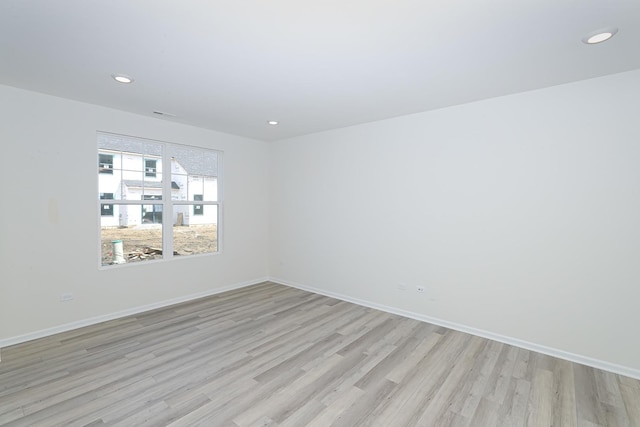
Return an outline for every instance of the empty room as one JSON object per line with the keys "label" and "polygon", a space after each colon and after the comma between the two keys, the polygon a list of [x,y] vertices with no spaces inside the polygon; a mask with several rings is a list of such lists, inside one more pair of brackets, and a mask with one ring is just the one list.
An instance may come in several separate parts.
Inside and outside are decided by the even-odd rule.
{"label": "empty room", "polygon": [[0,4],[0,140],[2,148],[0,230],[0,426],[147,426],[280,427],[527,426],[640,427],[640,22],[640,3],[630,1],[472,0],[446,1],[169,1],[3,0]]}

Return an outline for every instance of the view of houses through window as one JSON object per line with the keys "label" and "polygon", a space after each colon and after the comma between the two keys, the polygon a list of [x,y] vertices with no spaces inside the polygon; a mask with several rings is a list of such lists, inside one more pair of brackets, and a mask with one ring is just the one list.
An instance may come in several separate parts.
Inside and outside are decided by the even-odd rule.
{"label": "view of houses through window", "polygon": [[98,132],[98,180],[101,257],[101,266],[219,252],[219,241],[220,199],[219,199],[221,155],[218,151]]}

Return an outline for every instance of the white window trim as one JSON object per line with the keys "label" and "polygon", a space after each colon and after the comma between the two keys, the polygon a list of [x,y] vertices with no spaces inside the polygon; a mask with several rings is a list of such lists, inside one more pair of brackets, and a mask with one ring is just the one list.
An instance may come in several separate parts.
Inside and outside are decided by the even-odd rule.
{"label": "white window trim", "polygon": [[[146,265],[184,259],[213,256],[223,253],[224,245],[224,234],[223,230],[224,218],[223,199],[224,195],[223,162],[224,153],[222,150],[192,145],[182,144],[152,139],[131,136],[102,131],[98,131],[97,135],[109,136],[128,139],[136,141],[162,144],[163,183],[162,188],[162,205],[163,215],[162,228],[163,254],[168,254],[160,259],[120,264],[102,265],[101,219],[102,221],[101,207],[105,199],[100,199],[99,172],[96,176],[96,193],[98,201],[98,208],[96,209],[98,220],[97,235],[97,244],[98,270],[124,268],[134,265]],[[216,177],[217,193],[217,201],[180,201],[171,199],[171,184],[172,180],[171,159],[167,147],[174,146],[192,148],[215,152],[217,156],[217,173]],[[187,205],[192,206],[196,204],[203,205],[217,205],[217,251],[186,256],[173,256],[173,221],[164,221],[165,216],[173,219],[173,206],[180,205]],[[137,205],[144,204],[143,200],[114,199],[108,204],[117,205]],[[164,179],[166,175],[170,179]],[[112,151],[107,149],[103,151]]]}

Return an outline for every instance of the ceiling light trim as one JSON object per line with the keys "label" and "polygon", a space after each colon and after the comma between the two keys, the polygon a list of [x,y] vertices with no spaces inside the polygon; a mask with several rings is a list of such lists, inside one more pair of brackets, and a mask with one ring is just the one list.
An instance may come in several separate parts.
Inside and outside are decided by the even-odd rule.
{"label": "ceiling light trim", "polygon": [[126,84],[128,84],[133,83],[134,79],[131,77],[127,75],[123,74],[112,74],[112,78],[119,83]]}
{"label": "ceiling light trim", "polygon": [[618,29],[614,27],[607,27],[591,32],[585,36],[582,40],[585,44],[589,45],[593,45],[602,43],[609,40],[618,33]]}

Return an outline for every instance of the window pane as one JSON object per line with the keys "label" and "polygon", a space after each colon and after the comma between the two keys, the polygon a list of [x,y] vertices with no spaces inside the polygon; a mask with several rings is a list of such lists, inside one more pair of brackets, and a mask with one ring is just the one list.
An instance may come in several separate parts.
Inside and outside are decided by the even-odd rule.
{"label": "window pane", "polygon": [[218,168],[218,153],[210,151],[203,151],[203,158],[206,165],[209,165],[204,169],[203,175],[213,176],[217,176]]}
{"label": "window pane", "polygon": [[169,155],[175,163],[172,167],[173,172],[191,175],[194,174],[202,174],[204,170],[203,163],[203,151],[193,147],[177,146],[168,147],[169,151]]}
{"label": "window pane", "polygon": [[162,175],[161,173],[156,173],[154,177],[149,177],[145,176],[144,181],[140,183],[140,187],[137,188],[142,188],[143,194],[148,195],[161,195],[163,190]]}
{"label": "window pane", "polygon": [[[142,205],[142,219],[141,217],[142,224],[161,224],[162,220],[163,204],[150,204],[152,203]],[[162,195],[145,195],[143,200],[157,201],[162,199]]]}
{"label": "window pane", "polygon": [[207,150],[192,147],[176,146],[171,146],[167,148],[172,161],[171,170],[171,178],[178,186],[179,190],[172,194],[172,200],[186,200],[195,201],[194,194],[203,195],[203,200],[208,201],[218,201],[217,188],[218,160],[218,153]]}
{"label": "window pane", "polygon": [[203,185],[204,201],[218,201],[217,186],[217,178],[215,177],[206,176],[203,181]]}
{"label": "window pane", "polygon": [[161,143],[146,141],[144,144],[144,154],[150,156],[152,156],[160,158],[162,157],[162,148],[163,148]]}
{"label": "window pane", "polygon": [[123,171],[121,180],[119,175],[112,180],[102,179],[99,182],[99,192],[111,192],[118,193],[115,199],[134,200],[143,200],[143,195],[162,195],[162,173],[156,173],[156,177],[146,177],[144,172],[127,171]]}
{"label": "window pane", "polygon": [[178,174],[172,173],[171,176],[172,181],[171,186],[171,200],[187,200],[188,184],[188,176],[183,174]]}
{"label": "window pane", "polygon": [[104,134],[98,133],[98,148],[100,149],[113,150],[134,153],[144,153],[144,144],[140,141],[130,137],[111,134]]}
{"label": "window pane", "polygon": [[[173,239],[174,253],[183,256],[206,253],[218,252],[218,236],[217,232],[218,214],[218,206],[214,205],[202,205],[191,204],[174,206],[178,218],[174,221],[173,234]],[[197,206],[201,207],[202,215],[192,215]]]}
{"label": "window pane", "polygon": [[119,168],[120,163],[119,160],[119,156],[111,153],[103,153],[99,152],[99,172],[98,176],[99,190],[100,193],[119,193],[119,187],[121,172]]}
{"label": "window pane", "polygon": [[[113,216],[101,216],[101,265],[108,265],[144,261],[163,258],[162,249],[162,228],[161,221],[162,205],[125,205],[113,204]],[[143,212],[152,213],[148,216],[156,222],[141,223]],[[136,223],[139,225],[123,225],[127,223]],[[138,221],[128,221],[129,218],[134,219],[138,218]]]}
{"label": "window pane", "polygon": [[[188,200],[193,201],[198,201],[195,197],[195,195],[204,195],[204,186],[203,177],[197,175],[194,176],[189,176],[188,181]],[[200,199],[200,201],[204,199]]]}
{"label": "window pane", "polygon": [[[208,176],[194,175],[185,176],[179,175],[173,175],[174,180],[180,180],[187,185],[183,187],[179,187],[179,191],[172,195],[172,200],[207,201],[218,201],[217,188],[217,178]],[[199,199],[196,197],[198,196],[202,197]]]}
{"label": "window pane", "polygon": [[144,160],[141,153],[137,153],[123,152],[121,156],[123,175],[125,179],[130,177],[132,172],[144,172]]}

